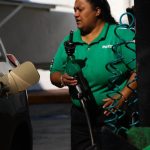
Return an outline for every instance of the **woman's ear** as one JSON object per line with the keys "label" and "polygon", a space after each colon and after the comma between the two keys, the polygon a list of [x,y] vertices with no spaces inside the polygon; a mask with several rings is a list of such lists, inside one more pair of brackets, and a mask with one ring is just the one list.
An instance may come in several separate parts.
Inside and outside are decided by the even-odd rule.
{"label": "woman's ear", "polygon": [[101,10],[98,6],[96,9],[96,16],[100,16],[101,12]]}

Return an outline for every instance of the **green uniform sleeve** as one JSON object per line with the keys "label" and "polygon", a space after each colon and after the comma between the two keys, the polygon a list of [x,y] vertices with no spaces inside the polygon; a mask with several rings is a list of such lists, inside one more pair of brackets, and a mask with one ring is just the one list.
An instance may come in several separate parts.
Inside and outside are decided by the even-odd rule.
{"label": "green uniform sleeve", "polygon": [[128,69],[134,71],[132,70],[136,70],[136,49],[134,39],[135,33],[129,29],[128,29],[122,28],[124,29],[120,29],[118,32],[119,37],[120,35],[120,42],[124,44],[121,44],[121,51],[123,59],[124,64],[125,64]]}
{"label": "green uniform sleeve", "polygon": [[123,59],[124,62],[127,68],[133,71],[137,70],[136,69],[136,58],[135,43],[134,42],[131,42],[127,43],[128,44],[122,46],[122,54],[124,58]]}
{"label": "green uniform sleeve", "polygon": [[63,73],[65,68],[67,57],[67,55],[64,47],[64,43],[67,39],[67,36],[61,43],[55,55],[52,63],[50,67],[50,71],[51,73],[56,72],[62,72]]}

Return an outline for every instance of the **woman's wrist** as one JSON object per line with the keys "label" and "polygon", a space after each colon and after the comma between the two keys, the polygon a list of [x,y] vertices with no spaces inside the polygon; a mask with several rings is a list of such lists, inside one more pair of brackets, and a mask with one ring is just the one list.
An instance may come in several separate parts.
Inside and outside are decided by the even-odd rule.
{"label": "woman's wrist", "polygon": [[122,93],[122,98],[124,102],[127,101],[127,97],[123,94]]}
{"label": "woman's wrist", "polygon": [[64,87],[65,85],[63,79],[63,75],[61,75],[60,78],[60,83],[61,87]]}

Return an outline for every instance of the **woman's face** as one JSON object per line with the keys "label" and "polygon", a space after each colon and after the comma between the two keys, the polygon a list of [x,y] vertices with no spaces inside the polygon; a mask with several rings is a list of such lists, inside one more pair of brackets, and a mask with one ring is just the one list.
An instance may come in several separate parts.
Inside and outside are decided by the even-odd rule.
{"label": "woman's face", "polygon": [[76,21],[77,27],[83,31],[87,31],[94,28],[98,17],[97,16],[99,15],[97,9],[94,9],[90,3],[86,0],[77,0],[75,1],[74,10],[74,16]]}

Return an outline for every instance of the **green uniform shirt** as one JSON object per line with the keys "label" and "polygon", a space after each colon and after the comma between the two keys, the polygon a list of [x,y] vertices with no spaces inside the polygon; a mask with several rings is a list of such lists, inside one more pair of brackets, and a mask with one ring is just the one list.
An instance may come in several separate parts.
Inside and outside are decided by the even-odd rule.
{"label": "green uniform shirt", "polygon": [[[135,69],[136,67],[135,56],[136,58],[135,48],[135,44],[131,43],[126,45],[128,46],[126,47],[123,43],[125,43],[125,41],[129,41],[133,40],[134,34],[133,32],[129,30],[124,28],[120,28],[116,29],[116,25],[110,25],[106,22],[104,27],[102,31],[97,38],[96,38],[89,44],[85,43],[81,38],[80,30],[78,29],[74,32],[73,41],[77,43],[77,45],[74,54],[76,60],[81,60],[85,62],[85,65],[82,66],[82,71],[84,76],[88,82],[90,88],[92,92],[96,102],[98,105],[102,105],[103,103],[102,99],[107,98],[107,94],[112,92],[112,91],[116,90],[120,91],[126,84],[129,77],[128,72]],[[65,72],[67,60],[67,55],[64,46],[64,42],[68,40],[69,36],[66,36],[65,38],[58,49],[58,50],[54,58],[54,60],[53,64],[50,69],[51,73],[59,71],[63,73]],[[111,87],[109,84],[109,80],[115,78],[117,77],[117,87]],[[72,91],[70,94],[72,98],[72,102],[77,106],[80,106],[80,103],[78,99],[74,97]],[[112,51],[112,46],[113,46],[116,45],[114,49]],[[130,47],[133,49],[129,49],[127,47]],[[113,67],[111,67],[112,62],[113,63]]]}

